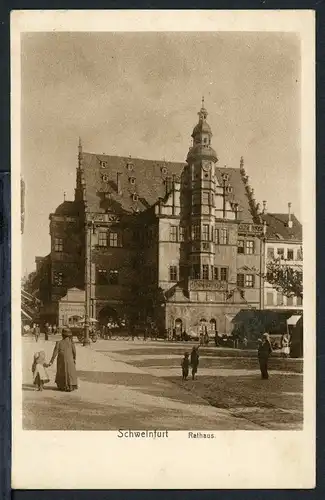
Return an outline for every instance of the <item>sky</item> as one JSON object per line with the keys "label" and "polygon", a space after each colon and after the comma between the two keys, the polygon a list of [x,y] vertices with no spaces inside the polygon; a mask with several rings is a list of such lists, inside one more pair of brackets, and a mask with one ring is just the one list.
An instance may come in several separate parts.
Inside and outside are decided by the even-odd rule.
{"label": "sky", "polygon": [[73,200],[76,173],[79,135],[82,141],[83,151],[170,161],[185,161],[202,96],[209,114],[207,120],[213,131],[212,145],[217,153],[220,166],[239,167],[240,157],[244,156],[245,166],[258,203],[266,199],[269,212],[287,212],[288,201],[292,202],[292,211],[300,218],[300,169],[300,40],[294,33],[253,33],[235,32],[193,33],[26,33],[22,35],[21,56],[21,168],[26,187],[26,215],[23,239],[23,273],[35,269],[35,256],[44,256],[50,252],[49,215],[64,199]]}

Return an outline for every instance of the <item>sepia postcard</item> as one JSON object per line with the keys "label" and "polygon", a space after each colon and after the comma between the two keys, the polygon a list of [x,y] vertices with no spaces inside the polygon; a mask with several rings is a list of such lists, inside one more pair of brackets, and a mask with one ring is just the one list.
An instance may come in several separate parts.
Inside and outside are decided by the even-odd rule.
{"label": "sepia postcard", "polygon": [[315,20],[313,11],[106,11],[13,11],[11,21],[12,116],[12,487],[20,489],[184,489],[313,488],[315,484],[315,139]]}

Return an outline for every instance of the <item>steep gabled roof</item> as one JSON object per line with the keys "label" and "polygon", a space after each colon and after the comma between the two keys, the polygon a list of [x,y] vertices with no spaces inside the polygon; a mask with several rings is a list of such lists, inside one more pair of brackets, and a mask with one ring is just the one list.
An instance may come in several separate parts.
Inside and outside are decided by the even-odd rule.
{"label": "steep gabled roof", "polygon": [[266,238],[271,240],[288,241],[297,241],[302,242],[302,226],[298,219],[293,215],[291,215],[292,224],[292,228],[288,228],[288,213],[285,214],[281,213],[268,213],[262,215],[263,220],[266,222],[267,226]]}
{"label": "steep gabled roof", "polygon": [[[87,207],[90,212],[105,212],[110,210],[116,213],[132,213],[136,211],[144,211],[166,195],[166,178],[175,175],[180,178],[186,163],[178,162],[172,162],[96,154],[82,152],[82,165]],[[228,199],[239,203],[243,220],[248,221],[252,220],[246,193],[239,169],[229,168],[217,168],[217,178],[221,184],[221,175],[225,172],[229,174],[229,183],[234,191],[228,195]],[[117,187],[117,179],[119,173],[120,189],[119,193]],[[131,197],[135,192],[137,199]],[[134,184],[130,181],[132,177]]]}

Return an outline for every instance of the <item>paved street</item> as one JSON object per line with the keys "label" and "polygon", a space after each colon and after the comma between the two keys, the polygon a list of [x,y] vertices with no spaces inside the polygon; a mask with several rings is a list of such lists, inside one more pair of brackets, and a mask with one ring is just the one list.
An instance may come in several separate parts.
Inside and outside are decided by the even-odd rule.
{"label": "paved street", "polygon": [[191,350],[191,345],[172,344],[165,342],[152,342],[117,340],[100,340],[88,348],[76,343],[79,390],[72,393],[60,393],[54,384],[55,364],[48,369],[51,381],[43,392],[36,392],[32,384],[31,365],[35,350],[44,349],[49,361],[54,345],[54,338],[47,342],[42,339],[37,343],[30,337],[23,337],[23,425],[24,429],[65,430],[167,429],[174,430],[198,429],[202,430],[279,429],[298,429],[302,427],[302,360],[275,358],[270,361],[270,380],[261,381],[255,353],[210,347],[201,350],[198,378],[194,381],[182,382],[180,365],[183,352]]}

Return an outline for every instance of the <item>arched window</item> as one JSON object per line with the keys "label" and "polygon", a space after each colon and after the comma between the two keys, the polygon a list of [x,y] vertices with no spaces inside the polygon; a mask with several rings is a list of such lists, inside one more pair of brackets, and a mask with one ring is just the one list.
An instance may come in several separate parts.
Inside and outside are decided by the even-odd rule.
{"label": "arched window", "polygon": [[210,329],[213,333],[214,332],[217,330],[216,325],[216,321],[213,317],[210,321]]}
{"label": "arched window", "polygon": [[178,317],[175,321],[175,328],[176,330],[181,332],[182,330],[182,320],[179,318]]}

